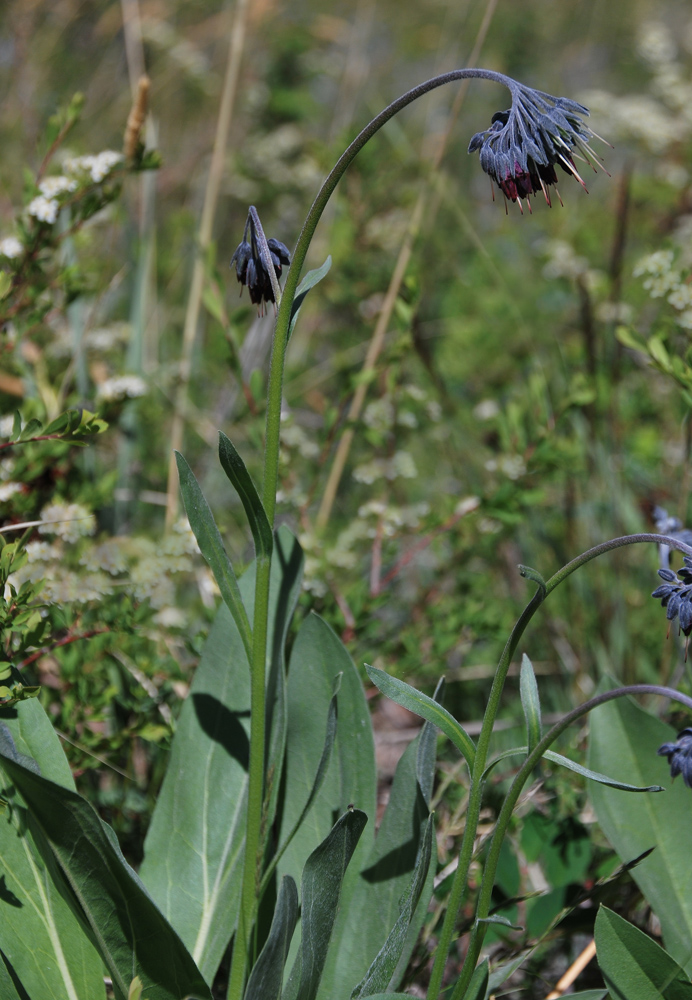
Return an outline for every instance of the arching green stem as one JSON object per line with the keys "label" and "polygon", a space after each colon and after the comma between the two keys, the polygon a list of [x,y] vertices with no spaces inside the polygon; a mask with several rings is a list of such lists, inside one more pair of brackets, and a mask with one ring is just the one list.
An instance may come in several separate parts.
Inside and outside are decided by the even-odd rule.
{"label": "arching green stem", "polygon": [[[503,84],[512,91],[516,84],[503,74],[481,69],[460,69],[430,79],[395,100],[368,124],[347,148],[325,180],[310,209],[299,237],[287,275],[283,295],[275,286],[274,293],[278,308],[273,339],[267,395],[264,471],[262,499],[270,525],[274,524],[278,478],[282,392],[285,354],[292,308],[301,272],[314,232],[330,197],[347,168],[358,153],[383,125],[409,104],[440,86],[469,77],[485,79]],[[263,851],[261,840],[261,819],[264,788],[265,718],[265,682],[270,569],[270,559],[257,560],[251,674],[251,725],[248,789],[248,807],[241,906],[233,952],[227,1000],[241,1000],[246,976],[248,943],[257,910],[259,889],[258,864]],[[273,275],[270,255],[257,213],[252,210],[261,253],[272,279]]]}
{"label": "arching green stem", "polygon": [[606,552],[631,544],[648,543],[665,544],[692,557],[692,548],[675,538],[652,533],[641,533],[608,540],[583,553],[564,566],[543,585],[531,570],[522,570],[524,575],[538,582],[538,589],[516,623],[505,646],[494,677],[478,740],[469,796],[467,815],[460,851],[459,861],[439,939],[427,994],[428,1000],[435,1000],[439,994],[460,908],[464,897],[477,829],[483,791],[482,777],[486,766],[490,741],[508,670],[519,642],[526,628],[545,598],[577,569]]}
{"label": "arching green stem", "polygon": [[[476,919],[484,919],[489,915],[492,893],[503,840],[511,819],[512,813],[524,786],[544,753],[570,724],[600,705],[617,698],[638,694],[653,694],[679,702],[692,711],[692,698],[673,689],[657,685],[642,684],[621,687],[601,694],[574,709],[552,727],[526,758],[516,775],[503,804],[494,829],[485,865],[477,906]],[[461,1000],[472,976],[482,945],[487,925],[476,923],[461,975],[452,993],[451,1000]]]}

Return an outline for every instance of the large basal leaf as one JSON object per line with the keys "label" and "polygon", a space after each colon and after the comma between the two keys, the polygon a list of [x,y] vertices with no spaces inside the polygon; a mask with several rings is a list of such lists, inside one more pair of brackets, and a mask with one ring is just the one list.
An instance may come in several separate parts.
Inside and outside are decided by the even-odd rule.
{"label": "large basal leaf", "polygon": [[363,811],[351,808],[339,819],[323,842],[311,853],[304,866],[301,882],[301,947],[284,992],[284,1000],[314,1000],[317,994],[338,909],[343,879],[368,819]]}
{"label": "large basal leaf", "polygon": [[653,847],[657,848],[632,871],[632,876],[661,922],[663,939],[666,949],[688,974],[692,974],[692,865],[690,861],[692,806],[692,793],[680,781],[672,783],[665,760],[655,753],[662,743],[675,740],[675,731],[628,699],[616,699],[597,708],[590,714],[589,765],[597,770],[604,769],[610,774],[642,784],[660,783],[666,792],[656,795],[627,795],[600,785],[591,786],[590,793],[599,823],[608,839],[624,863]]}
{"label": "large basal leaf", "polygon": [[[46,840],[66,880],[63,890],[88,926],[94,943],[111,976],[118,1000],[125,1000],[133,977],[139,975],[149,1000],[178,1000],[189,997],[211,1000],[211,995],[202,977],[181,941],[146,892],[113,843],[113,838],[91,805],[73,791],[45,778],[18,761],[19,754],[3,740],[0,750],[2,767],[26,803],[30,819]],[[79,994],[74,989],[66,994],[72,1000],[101,995],[102,980],[97,991]]]}
{"label": "large basal leaf", "polygon": [[[283,808],[279,841],[283,843],[302,811],[315,777],[316,768],[324,747],[326,722],[336,674],[343,674],[338,696],[338,723],[336,740],[324,782],[310,810],[278,865],[279,874],[289,874],[299,881],[306,858],[328,835],[336,818],[352,804],[374,819],[376,804],[376,775],[373,736],[369,710],[359,676],[347,652],[331,628],[315,614],[310,614],[302,624],[292,650],[287,685],[288,723]],[[342,910],[346,907],[352,885],[372,847],[374,821],[365,829],[346,877],[342,892]],[[300,936],[297,930],[293,943],[292,956],[297,953]]]}
{"label": "large basal leaf", "polygon": [[595,924],[595,935],[598,963],[607,985],[614,1000],[692,1000],[692,984],[682,968],[658,945],[640,930],[606,907],[600,906]]}
{"label": "large basal leaf", "polygon": [[[236,924],[242,875],[250,727],[250,675],[246,655],[235,621],[222,604],[210,632],[188,697],[182,708],[166,774],[145,843],[145,859],[139,872],[149,891],[182,938],[208,983],[212,981]],[[267,704],[271,804],[277,800],[285,735],[284,673],[283,654],[286,634],[299,592],[302,561],[300,546],[288,530],[282,528],[276,535],[272,561],[268,647],[268,695]],[[239,582],[245,605],[251,610],[254,598],[254,567]]]}
{"label": "large basal leaf", "polygon": [[[421,832],[429,814],[428,804],[433,786],[436,747],[435,728],[427,722],[419,735],[407,748],[398,764],[387,805],[375,843],[358,871],[354,867],[348,900],[345,893],[342,907],[336,925],[320,992],[320,1000],[348,1000],[352,990],[365,975],[399,917],[401,899],[409,888],[420,845]],[[431,864],[407,934],[400,960],[389,984],[391,990],[399,985],[424,920],[432,893],[435,866]]]}
{"label": "large basal leaf", "polygon": [[244,996],[244,1000],[279,1000],[282,990],[284,968],[298,916],[299,905],[296,884],[290,876],[285,876],[282,880],[268,938],[252,970]]}
{"label": "large basal leaf", "polygon": [[[3,955],[31,1000],[94,1000],[105,997],[101,959],[58,888],[63,877],[55,871],[55,861],[43,835],[31,822],[23,798],[17,792],[11,777],[3,776],[0,795],[8,804],[0,814],[0,972],[9,977]],[[33,759],[47,778],[73,793],[74,784],[66,757],[45,711],[37,700],[19,702],[15,707],[0,709],[0,722],[4,727],[2,744],[7,752],[29,763]],[[11,977],[7,988],[3,988],[4,978],[0,976],[0,997],[4,1000],[26,999],[14,989]]]}

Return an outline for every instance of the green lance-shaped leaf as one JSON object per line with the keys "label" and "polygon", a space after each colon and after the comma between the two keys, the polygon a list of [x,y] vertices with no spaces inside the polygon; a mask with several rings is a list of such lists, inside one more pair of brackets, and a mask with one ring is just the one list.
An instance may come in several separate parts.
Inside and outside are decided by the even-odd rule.
{"label": "green lance-shaped leaf", "polygon": [[[548,750],[542,755],[547,760],[571,770],[590,780],[622,791],[633,792],[660,792],[664,790],[663,786],[659,785],[638,786],[623,782],[587,768],[556,752]],[[500,761],[512,756],[525,756],[530,752],[527,746],[508,749],[498,754],[484,770],[483,780]]]}
{"label": "green lance-shaped leaf", "polygon": [[285,838],[264,875],[263,886],[267,883],[279,861],[302,825],[321,789],[328,770],[337,731],[338,705],[338,695],[341,685],[343,673],[338,673],[334,679],[332,697],[329,704],[324,744],[311,789],[304,806],[294,825]]}
{"label": "green lance-shaped leaf", "polygon": [[451,714],[433,699],[418,691],[411,686],[379,669],[365,664],[366,670],[371,680],[383,694],[440,729],[453,743],[466,760],[470,770],[472,770],[475,757],[475,747],[471,738]]}
{"label": "green lance-shaped leaf", "polygon": [[486,958],[482,963],[477,966],[470,981],[463,1000],[485,1000],[487,993],[489,974],[489,964]]}
{"label": "green lance-shaped leaf", "polygon": [[203,556],[211,568],[224,600],[235,620],[250,662],[252,654],[252,637],[249,619],[241,598],[236,577],[211,511],[197,480],[189,465],[181,454],[176,451],[176,460],[179,474],[181,491],[188,519]]}
{"label": "green lance-shaped leaf", "polygon": [[[101,959],[59,888],[64,881],[45,838],[31,817],[17,787],[2,774],[0,778],[0,795],[6,803],[0,815],[0,971],[22,984],[21,1000],[68,1000],[105,997]],[[39,701],[23,701],[12,708],[0,708],[0,746],[11,758],[34,769],[40,768],[44,775],[63,788],[74,792],[74,783],[67,760],[51,723]],[[4,979],[0,974],[0,998],[16,1000],[18,994],[4,989]]]}
{"label": "green lance-shaped leaf", "polygon": [[295,881],[289,876],[285,876],[282,880],[268,938],[251,973],[244,996],[244,1000],[279,1000],[282,991],[283,973],[298,915],[298,895]]}
{"label": "green lance-shaped leaf", "polygon": [[600,706],[590,714],[589,751],[588,764],[594,768],[606,768],[612,772],[642,783],[658,781],[665,787],[665,796],[625,796],[600,785],[591,786],[590,795],[600,827],[620,858],[626,862],[655,846],[655,850],[632,871],[632,877],[661,922],[663,942],[670,955],[692,976],[692,867],[690,863],[690,810],[692,806],[691,792],[679,781],[672,782],[665,760],[655,754],[658,747],[677,738],[672,728],[647,712],[629,698],[621,698]]}
{"label": "green lance-shaped leaf", "polygon": [[530,754],[541,738],[542,734],[540,700],[534,671],[531,661],[525,653],[522,658],[520,677],[520,692],[522,706],[526,722],[528,750]]}
{"label": "green lance-shaped leaf", "polygon": [[229,439],[223,432],[219,432],[219,459],[225,473],[241,499],[252,532],[257,559],[271,557],[273,546],[273,533],[261,500],[254,483],[241,457]]}
{"label": "green lance-shaped leaf", "polygon": [[[210,631],[188,695],[181,710],[166,774],[145,842],[145,857],[139,873],[157,904],[179,934],[208,983],[212,982],[235,927],[238,911],[244,854],[250,723],[250,678],[247,657],[235,622],[226,606],[222,603]],[[297,539],[284,526],[276,534],[271,568],[267,654],[267,728],[270,735],[267,767],[269,796],[268,823],[272,823],[274,802],[280,785],[285,731],[284,651],[286,635],[300,590],[302,555]],[[254,601],[255,569],[254,563],[238,582],[246,608],[251,609]]]}
{"label": "green lance-shaped leaf", "polygon": [[386,990],[396,969],[402,954],[410,925],[423,890],[431,863],[434,828],[433,814],[426,821],[410,885],[400,901],[400,912],[395,924],[364,978],[354,990],[351,995],[352,1000],[373,996]]}
{"label": "green lance-shaped leaf", "polygon": [[312,853],[305,864],[301,882],[301,948],[283,994],[283,1000],[312,1000],[316,997],[339,904],[342,882],[347,868],[368,819],[361,810],[351,809],[338,820],[327,837]]}
{"label": "green lance-shaped leaf", "polygon": [[322,266],[307,273],[298,287],[291,307],[291,311],[287,341],[288,342],[293,332],[298,316],[301,307],[309,291],[326,276],[331,267],[332,261],[331,256],[328,256]]}
{"label": "green lance-shaped leaf", "polygon": [[606,907],[601,905],[595,923],[595,936],[598,964],[611,994],[614,1000],[692,1000],[692,984],[682,967],[663,949],[640,930]]}
{"label": "green lance-shaped leaf", "polygon": [[11,757],[6,745],[0,748],[1,764],[26,803],[32,820],[45,838],[65,878],[62,890],[72,901],[74,910],[88,927],[91,939],[111,975],[118,1000],[126,998],[134,974],[141,978],[148,1000],[179,1000],[183,996],[211,1000],[210,991],[183,944],[146,892],[142,884],[114,844],[114,834],[108,830],[91,805],[74,792],[43,777]]}

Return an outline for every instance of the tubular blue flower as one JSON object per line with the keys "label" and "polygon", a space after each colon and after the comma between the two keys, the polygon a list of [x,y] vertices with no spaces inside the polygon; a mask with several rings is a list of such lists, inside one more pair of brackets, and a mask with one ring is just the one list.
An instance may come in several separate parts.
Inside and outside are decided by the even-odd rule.
{"label": "tubular blue flower", "polygon": [[582,120],[590,115],[588,109],[572,100],[555,97],[505,78],[512,97],[512,108],[493,115],[490,128],[473,136],[468,147],[468,153],[479,151],[481,167],[499,187],[507,200],[518,202],[523,215],[522,198],[526,199],[531,212],[530,195],[542,190],[549,208],[551,204],[549,187],[553,186],[562,205],[562,200],[557,189],[557,166],[577,180],[587,190],[574,162],[575,158],[583,159],[594,171],[602,164],[588,143],[593,137],[601,139]]}
{"label": "tubular blue flower", "polygon": [[[231,268],[235,263],[237,280],[248,288],[251,302],[260,306],[261,311],[265,302],[275,302],[274,284],[282,274],[282,265],[290,264],[290,254],[286,246],[281,242],[272,238],[266,240],[255,208],[251,206],[246,223],[243,240],[236,249],[230,261]],[[275,277],[273,282],[269,267],[273,269]],[[263,252],[263,242],[267,251]],[[269,260],[265,260],[268,252]]]}
{"label": "tubular blue flower", "polygon": [[682,774],[684,783],[687,787],[692,788],[692,728],[687,728],[679,732],[676,743],[664,743],[657,751],[658,755],[666,756],[670,767],[671,776],[673,780],[678,774]]}
{"label": "tubular blue flower", "polygon": [[665,582],[654,591],[651,596],[660,599],[662,606],[667,608],[667,620],[672,621],[678,618],[680,630],[688,637],[692,631],[692,558],[684,556],[684,565],[677,574],[669,568],[658,569],[658,574]]}

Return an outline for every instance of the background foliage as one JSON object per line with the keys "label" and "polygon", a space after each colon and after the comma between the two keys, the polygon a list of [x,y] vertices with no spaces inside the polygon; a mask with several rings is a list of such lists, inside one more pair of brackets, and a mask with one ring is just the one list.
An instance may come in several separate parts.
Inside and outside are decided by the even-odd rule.
{"label": "background foliage", "polygon": [[[465,150],[469,139],[506,101],[493,86],[472,84],[459,111],[452,87],[431,95],[382,132],[349,171],[312,247],[313,268],[331,253],[333,268],[307,301],[288,352],[279,518],[298,534],[307,556],[302,612],[311,604],[340,634],[359,668],[364,660],[431,691],[441,672],[447,676],[447,705],[460,719],[478,719],[505,636],[527,597],[517,562],[550,571],[605,537],[650,528],[655,505],[687,522],[690,514],[690,357],[692,23],[684,3],[551,4],[541,0],[418,4],[363,0],[354,5],[252,3],[249,10],[209,247],[197,254],[234,7],[216,2],[8,2],[0,9],[0,265],[9,275],[41,225],[29,211],[42,176],[68,175],[67,159],[120,149],[138,75],[145,66],[152,82],[144,140],[161,154],[160,170],[106,175],[59,217],[30,271],[32,294],[5,318],[0,373],[3,442],[13,440],[13,413],[48,424],[69,406],[97,413],[110,425],[84,449],[61,442],[32,442],[0,453],[2,524],[70,517],[52,533],[35,529],[14,583],[42,584],[50,648],[20,620],[5,642],[25,659],[25,684],[36,685],[65,745],[79,787],[116,826],[127,856],[137,863],[167,759],[167,748],[218,598],[185,523],[177,524],[177,481],[168,475],[176,422],[235,566],[250,561],[250,537],[209,447],[222,426],[258,479],[264,419],[262,401],[272,316],[257,317],[226,265],[241,236],[248,203],[257,204],[266,233],[292,246],[307,206],[333,159],[367,118],[398,93],[431,74],[466,63],[484,23],[487,28],[476,63],[588,104],[612,176],[586,177],[589,195],[564,182],[565,209],[537,204],[531,218],[490,199],[486,177]],[[589,695],[602,677],[688,685],[690,669],[647,596],[655,581],[654,552],[634,547],[592,564],[551,598],[529,640],[546,717]],[[549,895],[521,903],[530,936],[544,932],[571,894],[613,868],[613,858],[578,785],[556,774],[537,792],[530,820],[519,819],[499,885],[507,900],[546,886]],[[332,510],[320,506],[353,394],[362,385],[367,391]],[[438,854],[441,867],[451,858],[463,818],[464,789],[452,781],[439,807]],[[202,307],[185,355],[194,261],[202,261]],[[631,882],[616,903],[657,933]],[[547,978],[567,958],[548,946],[536,961]],[[379,326],[384,345],[372,371],[360,371]],[[518,666],[507,692],[507,716],[517,720]],[[517,935],[497,930],[498,947],[515,947]],[[497,749],[517,743],[516,734],[499,733]],[[45,171],[43,158],[65,131]],[[456,765],[441,761],[445,782]]]}

